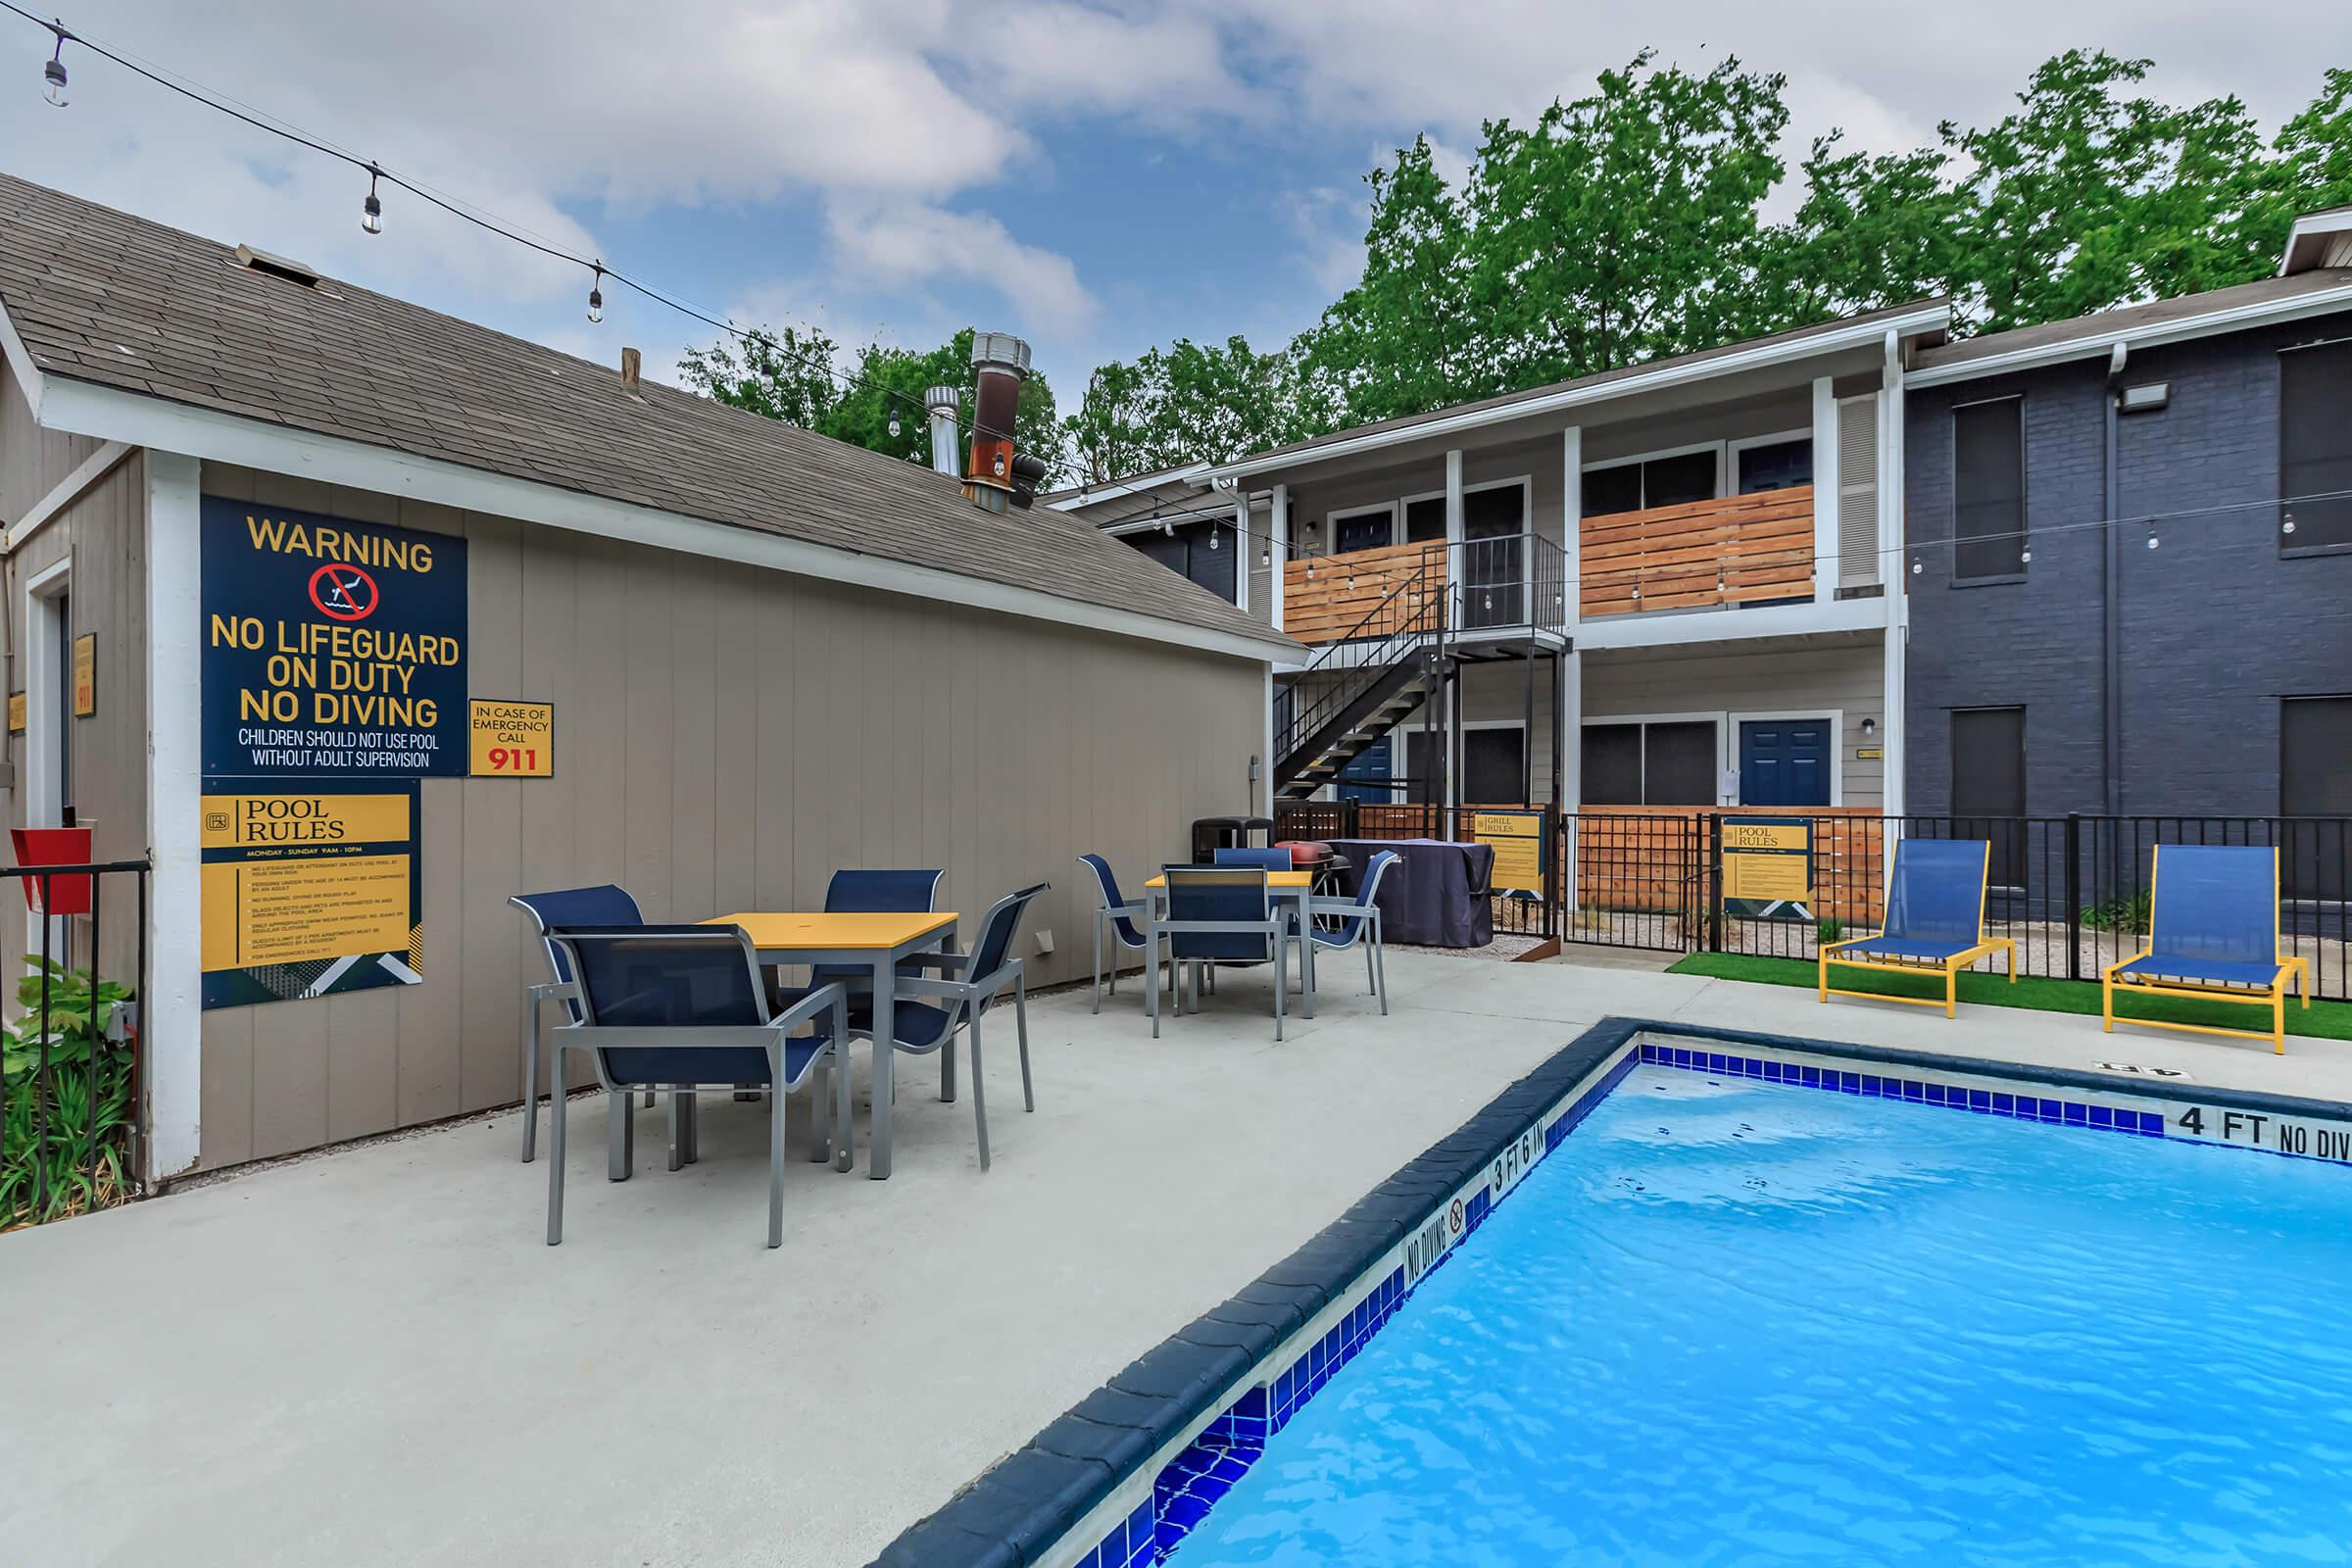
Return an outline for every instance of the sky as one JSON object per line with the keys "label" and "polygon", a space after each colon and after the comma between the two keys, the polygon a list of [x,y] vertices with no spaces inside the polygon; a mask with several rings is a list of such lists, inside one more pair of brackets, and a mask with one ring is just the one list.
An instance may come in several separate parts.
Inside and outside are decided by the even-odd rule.
{"label": "sky", "polygon": [[[1791,153],[1834,126],[1870,151],[1925,145],[1941,118],[1981,123],[2002,113],[2036,62],[2071,45],[2154,58],[2153,92],[2175,102],[2235,92],[2271,128],[2317,94],[2326,65],[2352,65],[2352,17],[2337,0],[2280,0],[2260,15],[2205,3],[1783,4],[1691,0],[1670,8],[1463,0],[1095,0],[664,1],[426,0],[359,6],[270,0],[44,0],[71,29],[293,125],[583,256],[599,257],[718,316],[926,350],[965,324],[1026,336],[1066,411],[1095,365],[1175,339],[1285,341],[1356,276],[1367,206],[1362,174],[1420,133],[1456,169],[1489,118],[1526,120],[1645,46],[1697,71],[1731,55],[1788,75]],[[382,234],[360,229],[366,175],[181,100],[68,43],[72,103],[61,112],[40,95],[48,30],[0,13],[0,169],[211,237],[280,252],[335,275],[606,363],[631,344],[662,377],[712,330],[609,286],[603,324],[585,319],[586,271],[522,250],[387,189]]]}

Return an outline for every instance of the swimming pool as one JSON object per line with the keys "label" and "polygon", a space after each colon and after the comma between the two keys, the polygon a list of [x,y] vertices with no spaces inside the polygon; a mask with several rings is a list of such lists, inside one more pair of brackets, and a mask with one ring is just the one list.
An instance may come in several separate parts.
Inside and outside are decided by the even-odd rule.
{"label": "swimming pool", "polygon": [[1257,1449],[1246,1444],[1167,1560],[1179,1568],[1247,1563],[2239,1562],[2352,1561],[2352,1174],[2321,1161],[2254,1157],[2175,1138],[2092,1136],[2087,1113],[2048,1126],[1700,1070],[1638,1064],[1385,1325]]}
{"label": "swimming pool", "polygon": [[875,1568],[1204,1568],[1224,1563],[2352,1562],[2352,1104],[2200,1086],[2182,1079],[2011,1064],[1879,1047],[1611,1017],[1586,1030],[1232,1297],[1164,1339],[890,1544]]}

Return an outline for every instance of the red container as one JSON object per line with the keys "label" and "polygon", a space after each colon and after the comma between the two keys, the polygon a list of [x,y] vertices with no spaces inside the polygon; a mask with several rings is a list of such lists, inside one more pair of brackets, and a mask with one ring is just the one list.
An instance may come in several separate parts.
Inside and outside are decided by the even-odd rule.
{"label": "red container", "polygon": [[1275,847],[1289,851],[1294,868],[1304,869],[1318,865],[1330,858],[1333,854],[1328,844],[1312,841],[1285,841]]}
{"label": "red container", "polygon": [[[92,829],[85,827],[55,828],[15,828],[10,830],[15,857],[20,866],[92,864]],[[48,879],[50,908],[43,909],[42,878],[28,876],[20,878],[28,906],[35,914],[69,915],[89,913],[91,903],[91,879],[90,875],[59,875]]]}

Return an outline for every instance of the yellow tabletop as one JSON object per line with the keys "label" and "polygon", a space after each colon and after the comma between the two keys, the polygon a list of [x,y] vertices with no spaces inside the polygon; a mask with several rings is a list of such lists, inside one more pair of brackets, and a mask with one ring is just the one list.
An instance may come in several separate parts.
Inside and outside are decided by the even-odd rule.
{"label": "yellow tabletop", "polygon": [[747,911],[718,916],[702,923],[739,926],[748,933],[756,950],[762,952],[802,950],[809,951],[889,950],[946,928],[952,930],[960,917],[956,912],[764,912]]}
{"label": "yellow tabletop", "polygon": [[[1269,871],[1266,878],[1269,889],[1305,890],[1311,888],[1314,872],[1302,870]],[[1152,877],[1145,885],[1150,890],[1160,891],[1165,889],[1166,880],[1164,874]],[[1211,869],[1250,869],[1247,867],[1207,867]]]}

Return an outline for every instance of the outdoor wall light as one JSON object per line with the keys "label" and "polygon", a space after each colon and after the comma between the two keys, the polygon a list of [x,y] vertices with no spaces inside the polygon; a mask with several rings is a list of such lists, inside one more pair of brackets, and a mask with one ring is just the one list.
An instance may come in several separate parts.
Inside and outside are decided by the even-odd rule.
{"label": "outdoor wall light", "polygon": [[1876,718],[1866,717],[1861,721],[1860,730],[1863,737],[1867,739],[1875,735],[1878,727]]}
{"label": "outdoor wall light", "polygon": [[2122,413],[2132,414],[2161,411],[2169,405],[2170,382],[2159,381],[2127,387],[2122,392],[2119,406]]}

